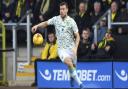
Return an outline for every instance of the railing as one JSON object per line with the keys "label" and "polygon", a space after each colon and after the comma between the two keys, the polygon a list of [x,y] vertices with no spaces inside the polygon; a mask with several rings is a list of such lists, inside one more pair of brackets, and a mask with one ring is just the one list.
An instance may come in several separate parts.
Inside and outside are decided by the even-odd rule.
{"label": "railing", "polygon": [[[2,76],[2,81],[0,81],[1,82],[3,83],[1,84],[5,84],[7,79],[6,74],[6,62],[7,64],[6,57],[6,53],[4,52],[2,52],[2,65],[1,63],[2,67],[2,73],[0,73],[1,78]],[[3,24],[1,20],[0,22],[0,26],[2,31],[1,30],[0,36],[2,39],[2,49],[0,49],[1,51],[6,49],[6,39],[5,41],[6,36],[4,22]]]}
{"label": "railing", "polygon": [[[17,34],[16,30],[17,30],[19,26],[26,26],[27,30],[27,61],[25,61],[29,64],[30,63],[31,55],[32,54],[31,51],[31,35],[30,24],[31,26],[30,19],[30,15],[31,11],[30,10],[28,11],[27,12],[21,19],[18,23],[4,23],[4,25],[8,26],[6,27],[11,26],[12,27],[11,31],[12,29],[13,43],[12,41],[13,48],[12,48],[14,52],[13,53],[13,80],[16,80],[16,76],[17,66]],[[26,23],[22,23],[22,21],[26,18],[27,18],[27,22]]]}
{"label": "railing", "polygon": [[114,25],[128,25],[128,22],[112,22],[111,19],[111,10],[109,9],[102,15],[104,16],[101,16],[99,20],[93,25],[94,31],[94,43],[97,43],[97,33],[98,25],[103,17],[107,16],[107,17],[108,21],[107,19],[108,23],[108,29],[110,30],[113,24]]}
{"label": "railing", "polygon": [[[110,23],[111,20],[109,19],[110,17],[110,9],[108,9],[100,18],[93,26],[94,32],[94,43],[97,43],[97,35],[98,25],[102,19],[103,18],[108,15],[108,24],[109,22]],[[109,23],[108,25],[108,28],[110,28]]]}

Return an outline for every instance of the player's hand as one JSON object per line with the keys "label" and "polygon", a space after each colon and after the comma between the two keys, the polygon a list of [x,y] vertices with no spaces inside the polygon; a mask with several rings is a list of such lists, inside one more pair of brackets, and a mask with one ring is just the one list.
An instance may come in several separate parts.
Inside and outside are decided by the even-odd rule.
{"label": "player's hand", "polygon": [[36,25],[32,27],[32,33],[36,32],[38,28],[38,25]]}

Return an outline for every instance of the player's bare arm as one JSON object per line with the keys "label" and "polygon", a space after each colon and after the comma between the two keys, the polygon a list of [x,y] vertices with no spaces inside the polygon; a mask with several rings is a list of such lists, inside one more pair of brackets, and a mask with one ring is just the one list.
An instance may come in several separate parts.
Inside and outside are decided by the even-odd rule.
{"label": "player's bare arm", "polygon": [[74,34],[76,39],[75,40],[75,49],[74,50],[76,55],[77,53],[77,49],[80,41],[80,37],[78,32],[77,32],[75,33]]}
{"label": "player's bare arm", "polygon": [[80,37],[78,31],[77,33],[75,33],[76,40],[75,41],[76,47],[77,49],[80,41]]}
{"label": "player's bare arm", "polygon": [[33,33],[37,31],[38,28],[44,28],[48,26],[48,22],[47,21],[43,21],[45,22],[42,22],[32,27],[32,31]]}

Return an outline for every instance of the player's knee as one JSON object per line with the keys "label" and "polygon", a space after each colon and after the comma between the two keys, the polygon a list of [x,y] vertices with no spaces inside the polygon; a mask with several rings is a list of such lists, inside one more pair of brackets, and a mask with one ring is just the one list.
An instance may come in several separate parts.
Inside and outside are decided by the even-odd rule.
{"label": "player's knee", "polygon": [[72,62],[69,62],[68,65],[69,67],[73,67],[73,66]]}
{"label": "player's knee", "polygon": [[64,63],[68,65],[70,67],[74,66],[73,65],[72,61],[69,59],[65,59]]}

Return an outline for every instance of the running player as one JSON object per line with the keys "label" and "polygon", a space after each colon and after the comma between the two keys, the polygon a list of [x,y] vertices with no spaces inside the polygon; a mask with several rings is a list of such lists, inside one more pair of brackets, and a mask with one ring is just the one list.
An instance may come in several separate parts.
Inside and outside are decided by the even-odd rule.
{"label": "running player", "polygon": [[67,15],[68,11],[68,6],[66,2],[62,2],[60,5],[60,15],[56,16],[52,18],[47,21],[41,22],[41,23],[36,25],[32,27],[32,32],[34,32],[40,27],[44,28],[48,26],[49,25],[54,25],[55,27],[56,34],[58,47],[58,54],[62,62],[66,64],[68,67],[70,75],[70,81],[72,87],[74,83],[74,81],[76,81],[78,85],[79,85],[81,89],[84,89],[84,85],[83,84],[78,77],[76,70],[77,56],[77,49],[79,44],[80,38],[78,31],[78,28],[75,22],[71,17]]}

